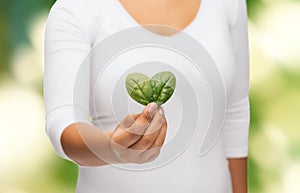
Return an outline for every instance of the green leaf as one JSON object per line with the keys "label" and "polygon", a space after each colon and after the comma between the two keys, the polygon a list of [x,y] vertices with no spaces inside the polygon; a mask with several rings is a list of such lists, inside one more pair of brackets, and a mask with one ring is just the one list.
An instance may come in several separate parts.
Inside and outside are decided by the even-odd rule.
{"label": "green leaf", "polygon": [[139,73],[130,73],[126,78],[126,88],[129,95],[136,101],[141,104],[146,105],[149,103],[148,97],[149,89],[151,88],[149,78],[143,74]]}
{"label": "green leaf", "polygon": [[154,100],[153,101],[157,103],[159,106],[165,103],[172,95],[175,89],[176,83],[176,79],[174,74],[168,71],[164,71],[156,74],[151,78],[151,86],[153,89],[153,96]]}
{"label": "green leaf", "polygon": [[126,88],[128,93],[131,97],[133,99],[139,103],[145,105],[145,106],[151,102],[155,102],[160,106],[166,102],[172,95],[175,89],[176,84],[176,80],[175,75],[171,72],[167,71],[163,71],[156,74],[150,79],[148,77],[141,73],[132,73],[126,76]]}

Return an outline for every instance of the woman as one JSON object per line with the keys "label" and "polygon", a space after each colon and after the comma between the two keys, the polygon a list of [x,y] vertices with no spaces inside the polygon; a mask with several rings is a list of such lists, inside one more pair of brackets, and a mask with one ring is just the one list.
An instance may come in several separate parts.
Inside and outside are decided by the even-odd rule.
{"label": "woman", "polygon": [[[249,77],[249,66],[246,5],[245,0],[232,0],[228,1],[214,0],[118,0],[57,0],[50,12],[47,22],[45,34],[45,76],[44,89],[47,115],[46,120],[46,131],[57,153],[62,157],[79,165],[79,176],[77,184],[77,193],[102,193],[165,192],[176,192],[235,193],[247,193],[247,144],[249,120],[249,103],[248,99]],[[133,163],[139,165],[149,163],[159,158],[162,147],[163,149],[169,123],[162,108],[153,103],[148,104],[139,114],[127,114],[119,124],[114,125],[108,121],[106,125],[110,130],[97,125],[95,121],[91,124],[88,118],[91,113],[91,103],[99,100],[101,107],[95,107],[94,111],[103,111],[112,107],[98,98],[91,100],[90,89],[97,80],[88,74],[90,69],[85,71],[85,85],[81,85],[76,95],[79,99],[79,103],[75,105],[73,96],[77,75],[83,62],[93,46],[109,35],[126,28],[139,25],[151,32],[162,37],[175,37],[180,31],[186,32],[195,37],[207,50],[219,68],[224,79],[227,95],[226,117],[221,136],[211,150],[202,160],[197,160],[189,154],[183,155],[168,165],[148,171],[139,172],[122,170],[110,166],[114,164],[124,164]],[[92,118],[105,122],[105,116],[97,117],[92,114]],[[108,113],[106,118],[112,119],[114,114]],[[79,114],[74,121],[74,110]],[[92,67],[98,64],[91,62]]]}

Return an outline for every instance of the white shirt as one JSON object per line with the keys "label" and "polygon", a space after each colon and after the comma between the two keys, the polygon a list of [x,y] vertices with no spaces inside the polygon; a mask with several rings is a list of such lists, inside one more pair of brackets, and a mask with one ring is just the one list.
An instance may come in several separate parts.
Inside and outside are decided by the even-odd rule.
{"label": "white shirt", "polygon": [[[146,164],[119,164],[96,167],[80,167],[76,193],[134,193],[138,192],[149,193],[185,192],[228,193],[232,191],[229,171],[226,158],[246,157],[248,150],[249,104],[248,94],[249,86],[249,63],[246,0],[202,0],[201,6],[194,20],[180,32],[169,37],[164,37],[141,28],[122,6],[118,0],[57,0],[51,9],[46,25],[45,36],[45,67],[44,90],[46,109],[46,131],[58,155],[71,161],[61,147],[60,136],[66,127],[75,122],[85,122],[103,129],[113,130],[126,114],[140,112],[143,107],[131,99],[126,92],[124,82],[126,75],[130,72],[142,72],[150,77],[159,71],[170,70],[176,75],[177,81],[175,92],[168,102],[163,105],[168,123],[168,131],[166,140],[158,159]],[[150,46],[152,40],[157,43]],[[142,42],[144,46],[136,46]],[[171,47],[167,49],[169,42]],[[186,53],[179,52],[186,50]]]}

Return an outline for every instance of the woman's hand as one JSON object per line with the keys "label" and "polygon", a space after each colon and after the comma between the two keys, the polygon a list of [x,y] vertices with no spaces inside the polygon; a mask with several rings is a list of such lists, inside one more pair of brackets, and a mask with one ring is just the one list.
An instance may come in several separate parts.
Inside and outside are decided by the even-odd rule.
{"label": "woman's hand", "polygon": [[144,163],[152,161],[158,157],[166,136],[167,124],[162,107],[158,107],[156,103],[152,102],[153,103],[148,104],[140,114],[131,114],[125,117],[122,121],[113,132],[108,133],[111,139],[111,145],[112,149],[118,158],[120,163]]}
{"label": "woman's hand", "polygon": [[124,120],[118,125],[114,131],[103,130],[91,124],[77,122],[70,125],[63,131],[61,139],[62,146],[65,153],[68,157],[79,165],[84,166],[101,166],[109,164],[122,163],[143,163],[151,161],[157,158],[166,136],[167,123],[163,111],[155,103],[151,103],[139,114],[134,114],[126,116]]}

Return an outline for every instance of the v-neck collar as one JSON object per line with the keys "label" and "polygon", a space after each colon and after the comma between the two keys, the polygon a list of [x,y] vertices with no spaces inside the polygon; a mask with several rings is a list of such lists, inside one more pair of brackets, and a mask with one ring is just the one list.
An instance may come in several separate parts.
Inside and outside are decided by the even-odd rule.
{"label": "v-neck collar", "polygon": [[[196,24],[199,19],[200,19],[200,15],[202,14],[204,2],[206,0],[201,0],[200,5],[198,9],[196,14],[190,23],[187,25],[181,30],[177,29],[177,32],[176,32],[171,35],[163,35],[152,31],[145,28],[148,32],[152,33],[159,36],[169,38],[176,36],[181,32],[186,32],[193,28]],[[127,23],[132,25],[139,26],[143,27],[143,25],[137,22],[130,14],[125,8],[119,0],[109,0],[115,2],[118,9],[122,14],[122,16],[124,16]],[[147,25],[149,24],[144,24]],[[149,25],[151,25],[150,23]]]}

